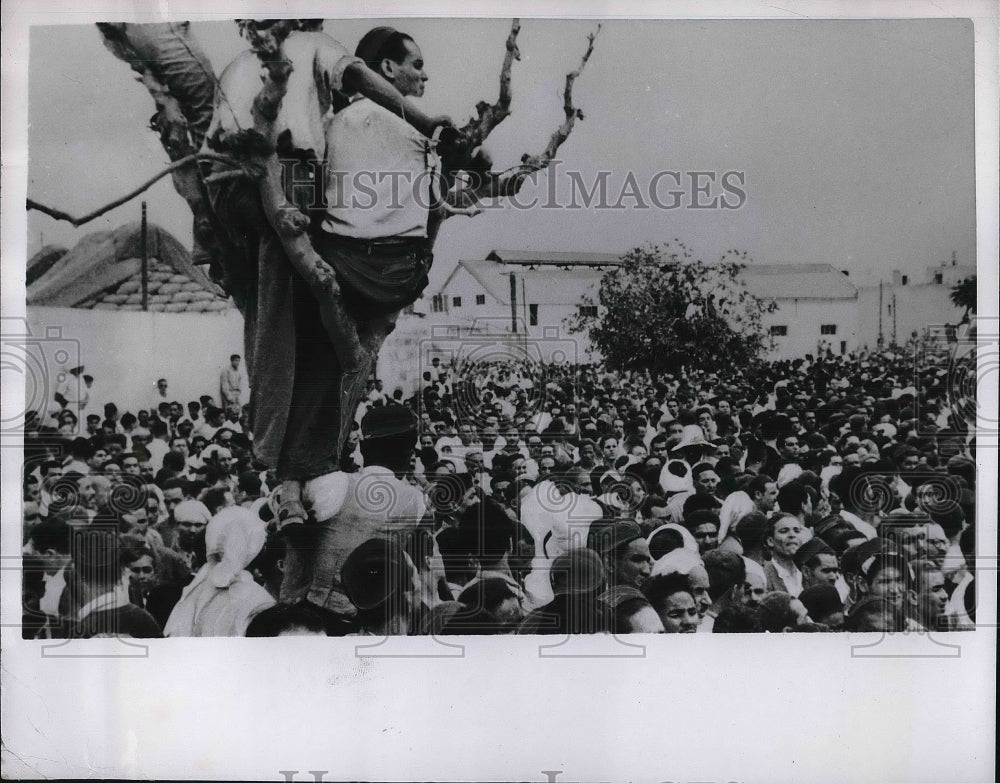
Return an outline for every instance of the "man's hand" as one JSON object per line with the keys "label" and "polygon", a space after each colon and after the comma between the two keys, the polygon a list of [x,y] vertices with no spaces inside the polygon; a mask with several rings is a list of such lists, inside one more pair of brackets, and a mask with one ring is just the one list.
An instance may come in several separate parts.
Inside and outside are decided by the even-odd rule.
{"label": "man's hand", "polygon": [[464,135],[452,125],[442,126],[437,139],[437,153],[441,158],[446,170],[452,171],[461,168],[463,162],[469,157],[469,149],[468,142]]}
{"label": "man's hand", "polygon": [[491,170],[493,162],[488,152],[482,147],[472,148],[470,139],[452,126],[445,126],[441,131],[438,139],[437,151],[442,160],[444,169],[446,173],[454,172],[460,170],[480,175],[474,179],[481,184],[483,179]]}
{"label": "man's hand", "polygon": [[454,129],[454,122],[448,115],[429,116],[421,114],[418,115],[411,113],[411,124],[419,131],[428,138],[433,138],[436,132],[440,129]]}

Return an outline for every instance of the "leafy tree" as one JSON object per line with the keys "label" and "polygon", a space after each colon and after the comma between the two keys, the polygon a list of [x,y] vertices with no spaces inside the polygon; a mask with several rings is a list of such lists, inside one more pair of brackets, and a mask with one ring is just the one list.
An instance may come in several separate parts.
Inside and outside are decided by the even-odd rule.
{"label": "leafy tree", "polygon": [[963,308],[963,312],[962,323],[968,323],[970,314],[975,312],[977,304],[976,300],[977,296],[977,279],[975,275],[964,280],[951,288],[950,297],[953,304],[957,307]]}
{"label": "leafy tree", "polygon": [[[717,263],[709,264],[697,259],[683,243],[661,245],[637,248],[622,256],[622,263],[605,274],[599,287],[596,317],[582,310],[569,322],[571,331],[588,333],[591,341],[610,365],[622,369],[647,369],[655,375],[671,372],[681,367],[695,365],[710,372],[746,366],[758,360],[764,350],[772,346],[763,324],[763,316],[777,309],[777,303],[760,299],[748,291],[741,274],[748,261],[746,252],[728,251]],[[592,298],[584,304],[594,306]]]}

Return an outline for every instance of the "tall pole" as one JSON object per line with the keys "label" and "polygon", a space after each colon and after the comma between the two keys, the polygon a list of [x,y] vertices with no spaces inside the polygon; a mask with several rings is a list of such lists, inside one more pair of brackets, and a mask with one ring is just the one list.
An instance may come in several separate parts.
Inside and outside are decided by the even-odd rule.
{"label": "tall pole", "polygon": [[893,345],[897,344],[897,306],[896,295],[894,291],[892,298],[893,331]]}
{"label": "tall pole", "polygon": [[526,356],[527,350],[527,346],[528,334],[531,326],[530,322],[526,292],[526,285],[523,277],[521,280],[522,306],[522,312],[524,321],[526,326],[523,337],[523,346]]}
{"label": "tall pole", "polygon": [[141,207],[141,308],[143,312],[148,311],[148,264],[147,241],[147,202],[143,201]]}
{"label": "tall pole", "polygon": [[884,337],[883,332],[883,281],[880,279],[879,284],[878,318],[878,338],[877,342],[879,350],[883,348]]}
{"label": "tall pole", "polygon": [[509,274],[510,295],[511,307],[511,330],[513,334],[517,334],[517,288],[515,275],[513,272]]}

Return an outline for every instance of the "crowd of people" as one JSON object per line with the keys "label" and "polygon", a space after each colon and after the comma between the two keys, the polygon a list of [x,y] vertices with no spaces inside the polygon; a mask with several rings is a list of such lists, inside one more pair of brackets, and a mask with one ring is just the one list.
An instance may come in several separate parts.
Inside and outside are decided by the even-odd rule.
{"label": "crowd of people", "polygon": [[448,357],[433,360],[412,398],[373,379],[334,471],[304,483],[306,521],[277,530],[281,482],[256,461],[246,406],[163,400],[149,409],[120,413],[112,401],[80,423],[64,396],[55,413],[29,416],[25,433],[23,631],[25,638],[204,636],[538,634],[839,631],[936,632],[975,628],[975,438],[950,389],[950,357],[914,347],[811,356],[718,373],[688,368],[662,377],[592,365],[527,364],[502,357],[469,365]]}

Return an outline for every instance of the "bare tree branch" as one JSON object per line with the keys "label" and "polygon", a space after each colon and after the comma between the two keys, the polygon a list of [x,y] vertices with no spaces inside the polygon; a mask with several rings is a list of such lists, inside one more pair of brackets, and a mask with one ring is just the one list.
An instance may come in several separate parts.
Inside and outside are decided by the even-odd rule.
{"label": "bare tree branch", "polygon": [[[474,173],[470,181],[464,185],[460,182],[441,207],[446,217],[456,215],[473,216],[483,211],[475,204],[482,200],[513,197],[535,173],[546,168],[555,157],[560,147],[569,137],[577,120],[584,120],[584,114],[573,102],[573,87],[593,53],[595,41],[602,27],[599,23],[597,29],[588,35],[588,44],[578,67],[566,76],[563,98],[564,121],[554,132],[544,150],[538,155],[522,154],[521,164],[501,172]],[[520,28],[519,21],[515,18],[507,43],[507,53],[501,73],[501,92],[499,101],[491,106],[482,102],[478,105],[479,119],[471,122],[461,129],[470,141],[470,149],[480,146],[490,133],[510,112],[511,91],[510,86],[512,61],[521,57],[515,41]]]}
{"label": "bare tree branch", "polygon": [[184,157],[177,160],[133,190],[109,203],[93,211],[78,217],[74,217],[65,212],[42,204],[31,199],[27,199],[25,208],[39,211],[55,219],[68,222],[75,227],[79,227],[124,204],[142,193],[165,176],[174,172],[179,169],[202,160],[208,160],[231,164],[237,168],[230,172],[225,172],[226,178],[250,176],[248,172],[240,167],[239,162],[232,158],[214,153],[196,153]]}
{"label": "bare tree branch", "polygon": [[497,101],[491,105],[482,100],[476,106],[478,118],[472,120],[460,129],[472,148],[480,147],[489,135],[510,113],[510,104],[512,96],[511,85],[511,73],[513,62],[522,58],[516,41],[520,30],[520,20],[514,18],[506,42],[506,52],[501,70],[499,95]]}
{"label": "bare tree branch", "polygon": [[583,112],[574,106],[572,96],[573,87],[575,82],[588,62],[593,51],[595,40],[602,26],[598,24],[597,30],[588,35],[588,46],[577,69],[567,74],[563,96],[565,120],[562,124],[553,134],[543,153],[539,156],[522,155],[522,163],[531,166],[537,166],[537,170],[545,167],[555,156],[559,148],[569,136],[575,124],[576,120],[584,118]]}

